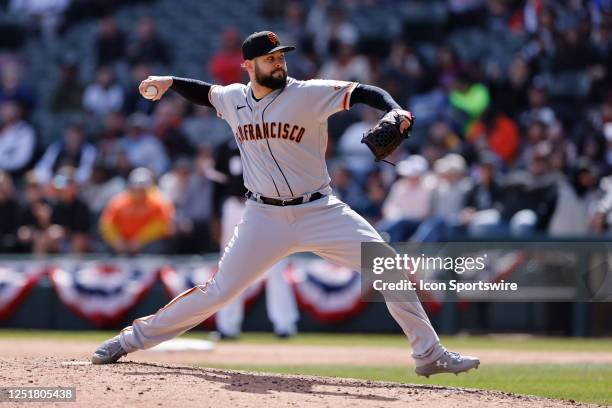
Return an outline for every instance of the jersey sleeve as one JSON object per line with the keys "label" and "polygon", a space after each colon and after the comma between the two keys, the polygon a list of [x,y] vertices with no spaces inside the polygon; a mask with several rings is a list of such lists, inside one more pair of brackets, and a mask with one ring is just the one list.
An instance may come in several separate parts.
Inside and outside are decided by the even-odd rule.
{"label": "jersey sleeve", "polygon": [[308,90],[308,100],[305,104],[307,108],[316,114],[320,121],[325,121],[330,116],[340,111],[350,109],[350,100],[351,94],[358,84],[357,82],[351,82],[332,80],[315,79],[306,81],[306,86]]}
{"label": "jersey sleeve", "polygon": [[239,99],[244,97],[244,93],[243,91],[244,85],[240,84],[233,84],[228,86],[214,85],[211,86],[208,97],[211,104],[217,112],[217,115],[221,118],[227,118],[230,111],[235,110],[235,106],[233,106]]}

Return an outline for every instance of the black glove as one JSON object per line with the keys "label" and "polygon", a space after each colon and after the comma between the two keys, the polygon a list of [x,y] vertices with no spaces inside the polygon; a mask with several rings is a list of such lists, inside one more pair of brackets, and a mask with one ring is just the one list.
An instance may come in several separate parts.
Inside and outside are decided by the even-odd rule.
{"label": "black glove", "polygon": [[366,144],[375,156],[376,161],[384,160],[388,156],[400,145],[402,141],[408,138],[410,131],[414,122],[414,118],[410,112],[398,109],[393,109],[384,115],[374,128],[370,129],[363,137],[361,142]]}

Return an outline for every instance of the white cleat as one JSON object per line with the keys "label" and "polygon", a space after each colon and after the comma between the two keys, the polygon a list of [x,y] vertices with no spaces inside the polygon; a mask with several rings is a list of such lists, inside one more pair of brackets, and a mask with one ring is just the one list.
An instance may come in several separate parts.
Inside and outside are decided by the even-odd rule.
{"label": "white cleat", "polygon": [[462,372],[466,372],[473,368],[477,369],[481,361],[477,357],[467,356],[462,356],[458,353],[454,352],[446,351],[438,360],[424,366],[418,367],[415,370],[416,374],[422,376],[429,378],[430,375],[445,373],[453,373],[457,375]]}
{"label": "white cleat", "polygon": [[116,362],[123,356],[127,355],[127,353],[122,347],[119,340],[119,335],[107,340],[99,346],[93,354],[91,360],[93,364],[111,364]]}

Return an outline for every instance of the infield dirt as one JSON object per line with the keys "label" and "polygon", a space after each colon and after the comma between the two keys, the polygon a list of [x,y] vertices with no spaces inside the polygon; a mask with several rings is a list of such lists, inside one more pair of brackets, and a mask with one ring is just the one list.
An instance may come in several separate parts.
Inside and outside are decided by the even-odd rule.
{"label": "infield dirt", "polygon": [[[236,356],[229,363],[247,360],[256,364],[259,358],[269,357],[275,352],[275,363],[304,362],[307,356],[337,356],[327,360],[328,363],[349,361],[348,356],[343,357],[340,347],[304,346],[290,346],[291,352],[283,346],[233,344],[221,344],[212,352],[137,352],[117,365],[93,366],[86,360],[96,344],[87,342],[56,342],[41,340],[0,340],[0,348],[3,352],[0,358],[0,383],[4,386],[72,386],[77,388],[77,406],[96,407],[109,406],[136,407],[177,406],[182,407],[279,407],[283,406],[310,407],[352,406],[367,407],[547,407],[586,406],[582,404],[500,392],[433,386],[308,376],[271,374],[192,367],[184,364],[219,361],[231,355]],[[395,354],[395,364],[409,364],[409,355],[403,356],[398,360],[398,353],[407,350],[388,351],[387,358],[374,348],[364,347],[357,352],[352,347],[350,353],[361,365],[366,359],[363,354],[371,353],[367,360],[378,364]],[[573,353],[572,358],[582,361],[592,359],[589,354]],[[1,403],[0,407],[11,406],[22,407],[23,403]],[[65,407],[65,403],[48,404],[44,407],[55,405]],[[27,404],[34,407],[43,404]]]}

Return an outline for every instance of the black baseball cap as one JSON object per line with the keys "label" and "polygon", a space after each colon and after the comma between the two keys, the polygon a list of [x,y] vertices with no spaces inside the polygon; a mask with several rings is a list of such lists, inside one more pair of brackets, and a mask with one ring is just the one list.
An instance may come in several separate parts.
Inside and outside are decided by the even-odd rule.
{"label": "black baseball cap", "polygon": [[246,60],[269,54],[277,51],[288,52],[297,49],[293,46],[281,46],[280,42],[276,34],[270,31],[263,31],[259,32],[256,32],[248,36],[242,44],[242,48],[243,58]]}

